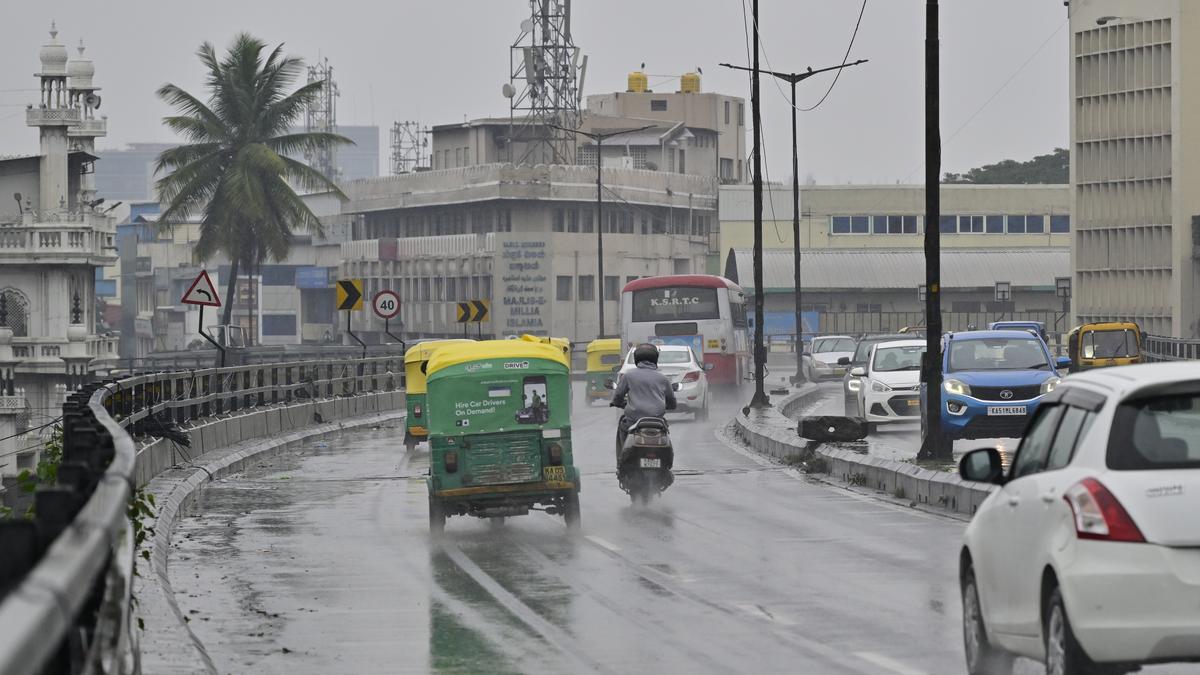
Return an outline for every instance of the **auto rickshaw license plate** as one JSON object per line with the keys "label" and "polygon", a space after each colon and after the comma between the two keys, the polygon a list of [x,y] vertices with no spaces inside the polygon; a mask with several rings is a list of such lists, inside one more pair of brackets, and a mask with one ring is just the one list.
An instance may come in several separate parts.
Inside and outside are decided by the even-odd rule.
{"label": "auto rickshaw license plate", "polygon": [[544,479],[548,481],[566,481],[566,468],[563,466],[548,466],[543,468]]}
{"label": "auto rickshaw license plate", "polygon": [[649,458],[641,458],[640,463],[640,468],[661,468],[661,464],[662,460],[658,458],[651,459]]}

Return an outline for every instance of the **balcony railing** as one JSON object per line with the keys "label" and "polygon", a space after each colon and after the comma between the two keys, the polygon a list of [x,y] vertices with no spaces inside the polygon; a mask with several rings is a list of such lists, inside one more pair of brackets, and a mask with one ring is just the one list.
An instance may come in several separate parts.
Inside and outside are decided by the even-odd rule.
{"label": "balcony railing", "polygon": [[94,226],[100,224],[83,219],[74,222],[9,225],[0,226],[0,257],[18,257],[59,255],[64,256],[95,256],[116,259],[112,233],[104,228]]}
{"label": "balcony railing", "polygon": [[26,109],[27,115],[27,125],[35,126],[42,125],[52,125],[58,123],[68,125],[74,125],[79,123],[81,119],[81,111],[76,108],[51,108],[31,107]]}
{"label": "balcony railing", "polygon": [[85,137],[102,136],[106,135],[106,119],[81,119],[78,123],[68,129],[68,137]]}

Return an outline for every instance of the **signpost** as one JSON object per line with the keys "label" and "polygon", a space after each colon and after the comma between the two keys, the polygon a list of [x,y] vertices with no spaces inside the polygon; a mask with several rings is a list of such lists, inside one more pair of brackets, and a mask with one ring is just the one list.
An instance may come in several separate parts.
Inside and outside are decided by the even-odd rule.
{"label": "signpost", "polygon": [[478,337],[482,338],[482,329],[481,325],[483,321],[489,320],[490,310],[490,303],[486,300],[470,300],[472,301],[458,302],[456,306],[457,310],[456,322],[464,324],[464,337],[467,337],[467,323],[477,323]]}
{"label": "signpost", "polygon": [[213,283],[206,270],[202,270],[193,281],[181,298],[181,303],[199,306],[198,333],[220,351],[220,367],[225,367],[225,347],[215,340],[204,331],[204,310],[205,306],[221,307],[221,301]]}
{"label": "signpost", "polygon": [[351,322],[352,312],[363,310],[363,279],[339,279],[335,284],[336,309],[340,311],[346,311],[346,333],[363,348],[363,358],[366,358],[367,345],[352,331]]}
{"label": "signpost", "polygon": [[374,297],[372,301],[372,309],[376,316],[384,320],[385,324],[385,333],[400,343],[401,347],[407,349],[403,339],[392,334],[389,325],[390,319],[399,315],[400,311],[400,296],[394,291],[386,289],[378,292]]}

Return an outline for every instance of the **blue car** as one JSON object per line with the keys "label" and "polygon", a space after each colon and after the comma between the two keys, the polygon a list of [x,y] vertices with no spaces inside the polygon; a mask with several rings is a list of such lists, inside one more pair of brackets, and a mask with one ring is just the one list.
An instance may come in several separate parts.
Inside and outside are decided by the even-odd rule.
{"label": "blue car", "polygon": [[946,334],[943,341],[943,383],[941,419],[942,430],[950,439],[968,439],[1021,436],[1028,420],[1032,417],[1045,394],[1053,390],[1061,379],[1057,368],[1069,366],[1069,359],[1053,357],[1043,340],[1027,331],[1017,330],[988,330]]}
{"label": "blue car", "polygon": [[988,324],[988,330],[1013,330],[1036,331],[1043,341],[1049,343],[1048,335],[1045,323],[1040,321],[999,321]]}

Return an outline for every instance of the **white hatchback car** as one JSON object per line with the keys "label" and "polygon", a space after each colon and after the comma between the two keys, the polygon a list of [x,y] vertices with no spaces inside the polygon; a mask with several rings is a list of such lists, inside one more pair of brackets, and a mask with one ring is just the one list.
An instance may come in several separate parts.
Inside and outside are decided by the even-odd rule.
{"label": "white hatchback car", "polygon": [[[665,375],[675,388],[676,406],[675,412],[692,412],[698,420],[708,420],[709,404],[708,380],[706,372],[710,367],[698,359],[690,347],[679,345],[658,345],[659,353],[658,370]],[[620,376],[636,367],[633,358],[633,348],[627,352],[623,367],[618,371]]]}
{"label": "white hatchback car", "polygon": [[855,350],[856,342],[853,337],[844,335],[830,335],[813,338],[807,349],[817,363],[818,374],[822,379],[841,378],[845,375],[846,367],[838,363],[840,359],[853,356]]}
{"label": "white hatchback car", "polygon": [[918,421],[920,417],[920,371],[922,358],[927,344],[924,340],[885,341],[872,346],[865,366],[854,367],[850,372],[851,376],[860,378],[861,385],[857,393],[860,414],[871,425],[904,421]]}
{"label": "white hatchback car", "polygon": [[1144,663],[1200,660],[1200,362],[1179,362],[1106,368],[1069,376],[1042,400],[1007,471],[996,449],[973,450],[960,461],[962,478],[1001,485],[980,506],[965,533],[960,563],[965,651],[971,675],[1011,673],[1013,654],[1045,661],[1047,674],[1125,673]]}

